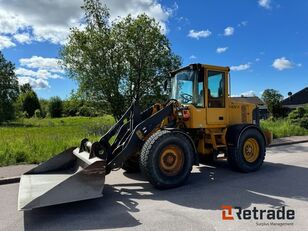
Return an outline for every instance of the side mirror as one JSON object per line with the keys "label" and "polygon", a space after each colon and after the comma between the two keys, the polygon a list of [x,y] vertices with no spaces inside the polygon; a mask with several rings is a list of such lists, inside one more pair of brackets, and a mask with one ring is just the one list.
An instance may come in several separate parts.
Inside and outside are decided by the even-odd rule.
{"label": "side mirror", "polygon": [[166,79],[163,84],[163,87],[164,91],[167,91],[168,84],[168,80]]}

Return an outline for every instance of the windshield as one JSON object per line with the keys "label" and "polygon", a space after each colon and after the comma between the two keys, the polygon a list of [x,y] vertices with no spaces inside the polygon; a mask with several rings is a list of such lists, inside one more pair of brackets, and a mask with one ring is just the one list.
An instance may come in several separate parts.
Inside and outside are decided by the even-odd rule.
{"label": "windshield", "polygon": [[198,74],[200,73],[200,71],[187,69],[188,70],[183,70],[177,73],[171,80],[171,98],[177,100],[181,103],[186,104],[192,104],[198,107],[204,107],[204,102],[203,79],[204,79],[202,74]]}

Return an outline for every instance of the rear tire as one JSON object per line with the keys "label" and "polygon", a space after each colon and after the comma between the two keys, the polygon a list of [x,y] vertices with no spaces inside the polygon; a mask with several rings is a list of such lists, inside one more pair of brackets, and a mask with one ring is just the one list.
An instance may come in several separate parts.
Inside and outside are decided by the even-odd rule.
{"label": "rear tire", "polygon": [[233,148],[228,148],[228,161],[231,167],[235,170],[243,172],[252,172],[258,170],[262,165],[264,161],[266,151],[265,148],[265,142],[263,137],[261,133],[256,129],[248,129],[240,136],[239,141],[239,145],[237,148],[231,147]]}
{"label": "rear tire", "polygon": [[140,158],[140,168],[142,173],[144,174],[151,184],[160,189],[164,189],[176,187],[182,185],[188,178],[192,169],[193,159],[193,148],[189,140],[183,134],[176,132],[162,130],[155,133],[145,142],[141,151]]}

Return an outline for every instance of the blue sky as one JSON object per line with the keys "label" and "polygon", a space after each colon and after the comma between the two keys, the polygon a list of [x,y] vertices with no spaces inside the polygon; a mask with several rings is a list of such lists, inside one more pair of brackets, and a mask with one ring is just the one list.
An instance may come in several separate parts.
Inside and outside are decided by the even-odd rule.
{"label": "blue sky", "polygon": [[[122,17],[130,13],[134,15],[144,12],[155,18],[160,22],[172,44],[173,51],[182,57],[184,66],[190,63],[204,63],[231,67],[231,79],[232,95],[260,95],[264,89],[271,88],[278,89],[285,97],[289,91],[294,93],[308,86],[308,1],[302,0],[295,1],[283,0],[238,0],[234,1],[224,0],[165,1],[147,0],[128,0],[124,2],[120,0],[106,0],[104,1],[110,9],[112,18]],[[60,47],[64,44],[70,26],[77,25],[82,13],[79,7],[83,1],[79,0],[67,1],[63,0],[51,1],[38,0],[18,1],[8,1],[0,0],[0,47],[6,58],[14,62],[21,83],[30,82],[40,97],[47,98],[57,95],[63,98],[69,96],[71,90],[77,88],[76,83],[66,77],[57,60]]]}

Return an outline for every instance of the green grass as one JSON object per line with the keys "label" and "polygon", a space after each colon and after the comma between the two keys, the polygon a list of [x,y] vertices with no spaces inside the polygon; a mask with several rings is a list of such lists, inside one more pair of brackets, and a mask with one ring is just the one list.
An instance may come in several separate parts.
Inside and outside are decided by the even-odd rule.
{"label": "green grass", "polygon": [[81,140],[86,137],[93,141],[98,140],[110,127],[114,123],[114,119],[110,116],[105,116],[103,117],[72,117],[53,119],[26,119],[0,126],[0,166],[10,165],[22,163],[39,163],[48,159],[54,155],[70,147],[79,145]]}
{"label": "green grass", "polygon": [[292,124],[286,119],[279,119],[274,121],[270,120],[263,120],[261,121],[261,125],[262,129],[271,131],[273,133],[273,137],[276,138],[292,136],[297,136],[308,135],[308,129],[303,128],[299,126]]}
{"label": "green grass", "polygon": [[[60,152],[70,147],[79,145],[81,140],[86,137],[93,141],[97,141],[110,127],[114,123],[114,119],[110,116],[105,116],[103,117],[70,117],[54,119],[25,119],[0,126],[0,166],[10,165],[22,163],[39,163],[46,160]],[[292,124],[286,120],[265,120],[261,121],[261,128],[272,131],[275,138],[289,136],[308,135],[308,130]]]}

